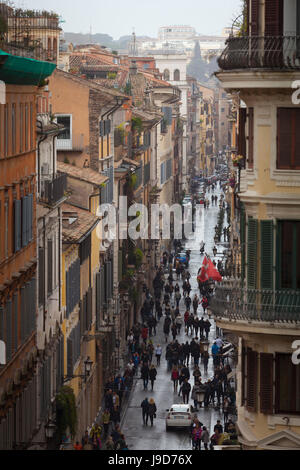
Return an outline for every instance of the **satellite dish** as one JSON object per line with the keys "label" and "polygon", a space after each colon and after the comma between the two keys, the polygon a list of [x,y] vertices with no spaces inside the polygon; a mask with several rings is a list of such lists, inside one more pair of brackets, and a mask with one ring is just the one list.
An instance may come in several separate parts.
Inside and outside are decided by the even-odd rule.
{"label": "satellite dish", "polygon": [[0,365],[4,366],[5,364],[6,366],[6,346],[4,342],[2,341],[0,341]]}

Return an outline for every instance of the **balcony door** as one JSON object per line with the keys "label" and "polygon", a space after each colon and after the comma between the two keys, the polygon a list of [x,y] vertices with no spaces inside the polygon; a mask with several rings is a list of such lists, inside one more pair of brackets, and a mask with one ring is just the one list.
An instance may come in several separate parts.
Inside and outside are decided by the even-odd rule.
{"label": "balcony door", "polygon": [[284,56],[283,52],[285,44],[284,45],[283,30],[283,10],[283,0],[265,0],[265,37],[264,41],[265,61],[265,66],[273,68],[274,67],[283,67],[283,60]]}

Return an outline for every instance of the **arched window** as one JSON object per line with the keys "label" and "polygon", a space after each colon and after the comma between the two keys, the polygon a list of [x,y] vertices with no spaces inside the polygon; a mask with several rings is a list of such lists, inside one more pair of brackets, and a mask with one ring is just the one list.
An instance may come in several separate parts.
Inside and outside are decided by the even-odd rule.
{"label": "arched window", "polygon": [[174,72],[174,81],[180,81],[180,72],[177,68]]}
{"label": "arched window", "polygon": [[169,81],[170,79],[170,73],[168,69],[165,69],[164,71],[163,78],[164,76],[164,80]]}

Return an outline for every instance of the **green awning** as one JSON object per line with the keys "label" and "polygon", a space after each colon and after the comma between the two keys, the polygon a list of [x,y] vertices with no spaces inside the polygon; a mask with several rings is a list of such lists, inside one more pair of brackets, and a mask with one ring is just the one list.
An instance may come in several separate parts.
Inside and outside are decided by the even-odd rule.
{"label": "green awning", "polygon": [[[51,76],[56,67],[56,64],[12,55],[0,50],[0,79],[7,84],[18,85],[32,85],[39,86],[47,77]],[[3,64],[1,59],[4,59]]]}

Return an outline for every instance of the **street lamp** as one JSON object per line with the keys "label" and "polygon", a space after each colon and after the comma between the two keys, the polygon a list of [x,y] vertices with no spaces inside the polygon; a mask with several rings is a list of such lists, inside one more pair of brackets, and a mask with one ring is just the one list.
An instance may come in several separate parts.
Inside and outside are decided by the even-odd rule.
{"label": "street lamp", "polygon": [[80,375],[75,375],[65,376],[63,379],[63,383],[65,383],[69,382],[74,379],[79,378],[83,379],[86,383],[88,377],[90,376],[91,368],[92,370],[93,363],[90,358],[89,356],[86,361],[84,363],[85,369],[85,373]]}
{"label": "street lamp", "polygon": [[56,424],[50,420],[45,426],[45,435],[47,440],[49,440],[53,439],[56,428]]}

